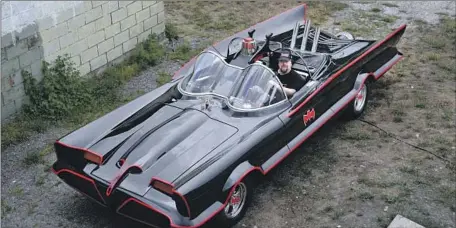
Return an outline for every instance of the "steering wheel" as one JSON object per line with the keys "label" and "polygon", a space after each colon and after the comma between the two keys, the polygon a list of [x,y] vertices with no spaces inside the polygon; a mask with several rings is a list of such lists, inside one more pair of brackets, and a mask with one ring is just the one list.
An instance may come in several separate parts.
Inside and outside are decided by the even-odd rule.
{"label": "steering wheel", "polygon": [[290,48],[285,48],[285,50],[290,50],[293,55],[293,53],[295,54],[299,57],[300,57],[304,65],[306,70],[309,75],[310,79],[312,77],[311,72],[306,62],[302,56],[301,54],[294,50]]}

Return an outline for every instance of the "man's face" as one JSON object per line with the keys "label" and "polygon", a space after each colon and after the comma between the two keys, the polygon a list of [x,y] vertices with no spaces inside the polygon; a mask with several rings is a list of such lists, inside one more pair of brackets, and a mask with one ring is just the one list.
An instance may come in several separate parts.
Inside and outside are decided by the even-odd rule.
{"label": "man's face", "polygon": [[280,60],[279,63],[279,70],[284,73],[287,72],[288,72],[288,71],[291,67],[291,61],[287,60]]}

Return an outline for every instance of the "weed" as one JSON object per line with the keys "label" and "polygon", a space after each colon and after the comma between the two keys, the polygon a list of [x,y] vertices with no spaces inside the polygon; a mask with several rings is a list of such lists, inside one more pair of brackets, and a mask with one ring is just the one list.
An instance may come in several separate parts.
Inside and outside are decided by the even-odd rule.
{"label": "weed", "polygon": [[17,187],[12,188],[10,191],[11,194],[15,196],[22,196],[23,194],[23,189],[19,186],[15,186]]}
{"label": "weed", "polygon": [[381,12],[381,9],[377,8],[372,8],[371,11],[374,12]]}
{"label": "weed", "polygon": [[1,202],[1,217],[4,218],[9,212],[13,211],[13,208],[12,207],[8,205],[7,201],[4,199],[2,199]]}
{"label": "weed", "polygon": [[368,201],[374,199],[374,195],[372,193],[364,191],[365,192],[361,192],[358,196],[358,198],[362,200],[363,201]]}
{"label": "weed", "polygon": [[426,107],[427,106],[423,103],[419,103],[415,105],[416,108],[425,109]]}
{"label": "weed", "polygon": [[171,80],[172,77],[173,76],[165,72],[161,71],[159,73],[158,71],[158,76],[156,80],[158,86],[164,85],[165,84]]}
{"label": "weed", "polygon": [[396,7],[396,8],[400,6],[397,5],[392,3],[383,3],[382,5],[386,6],[387,7]]}
{"label": "weed", "polygon": [[434,61],[436,61],[440,59],[441,57],[442,56],[438,53],[430,52],[432,53],[428,53],[426,54],[427,60]]}
{"label": "weed", "polygon": [[201,50],[199,49],[192,49],[192,48],[188,42],[184,42],[176,47],[176,49],[174,52],[170,53],[169,58],[172,60],[179,60],[186,61],[190,60],[193,56],[197,55]]}
{"label": "weed", "polygon": [[[132,57],[130,58],[129,65],[133,65],[136,63],[141,69],[145,69],[148,67],[156,65],[162,58],[165,54],[165,48],[159,43],[156,35],[150,34],[147,40],[137,46]],[[172,33],[170,36],[174,36]]]}
{"label": "weed", "polygon": [[27,154],[23,160],[23,162],[27,167],[38,164],[45,162],[43,158],[39,153],[31,152]]}
{"label": "weed", "polygon": [[166,37],[169,41],[176,40],[179,38],[177,27],[174,24],[167,22],[165,28],[165,35]]}

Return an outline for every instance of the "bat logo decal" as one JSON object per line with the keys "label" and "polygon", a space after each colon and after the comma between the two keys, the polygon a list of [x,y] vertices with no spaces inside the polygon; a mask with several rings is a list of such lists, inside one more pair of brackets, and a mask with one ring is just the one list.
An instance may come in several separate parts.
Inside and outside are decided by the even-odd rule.
{"label": "bat logo decal", "polygon": [[313,107],[311,110],[307,110],[307,111],[303,116],[303,121],[305,126],[307,126],[307,124],[310,120],[314,120],[315,118],[315,111]]}

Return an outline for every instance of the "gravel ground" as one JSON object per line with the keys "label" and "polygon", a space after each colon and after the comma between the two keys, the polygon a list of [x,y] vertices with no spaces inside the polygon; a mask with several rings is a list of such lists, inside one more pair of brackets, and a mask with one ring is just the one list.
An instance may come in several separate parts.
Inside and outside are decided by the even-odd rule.
{"label": "gravel ground", "polygon": [[[39,153],[49,143],[69,132],[69,129],[51,128],[48,131],[34,135],[24,142],[7,148],[3,148],[1,157],[2,165],[1,171],[2,209],[2,227],[76,227],[80,228],[91,227],[141,227],[141,225],[132,221],[116,215],[94,203],[64,184],[48,170],[55,158],[53,153],[46,155],[44,161],[27,166],[23,162],[29,153]],[[298,165],[308,165],[287,162],[272,173],[273,178],[258,190],[261,194],[255,198],[255,209],[249,211],[246,219],[242,221],[237,227],[301,227],[299,221],[294,219],[300,217],[307,219],[305,205],[290,206],[316,189],[324,187],[307,179],[310,175],[314,176],[313,181],[318,180],[319,170],[311,171]],[[432,24],[438,22],[438,13],[446,13],[450,15],[455,15],[455,2],[391,2],[399,7],[387,7],[380,2],[365,4],[350,3],[350,8],[336,13],[324,28],[330,31],[336,31],[332,23],[350,18],[353,12],[360,9],[369,10],[375,7],[382,9],[383,13],[396,15],[401,18],[394,23],[388,24],[389,28],[398,27],[396,25],[416,19],[420,19]],[[126,84],[120,93],[127,95],[140,90],[147,92],[153,90],[156,86],[157,72],[164,71],[171,74],[179,68],[181,64],[173,61],[167,61],[145,71],[139,76],[134,78]],[[323,153],[317,156],[316,152],[331,149],[331,145],[321,145],[315,142],[309,150],[310,155],[306,157],[300,156],[290,159],[307,159],[319,163],[313,156],[328,158],[329,163],[320,164],[331,171],[332,166],[330,153]],[[284,182],[290,183],[303,191],[291,193],[281,187]],[[311,205],[323,208],[325,203],[305,201]],[[322,194],[328,190],[337,196],[337,188],[323,189]],[[319,216],[310,218],[318,220]],[[392,143],[385,146],[396,146]]]}

